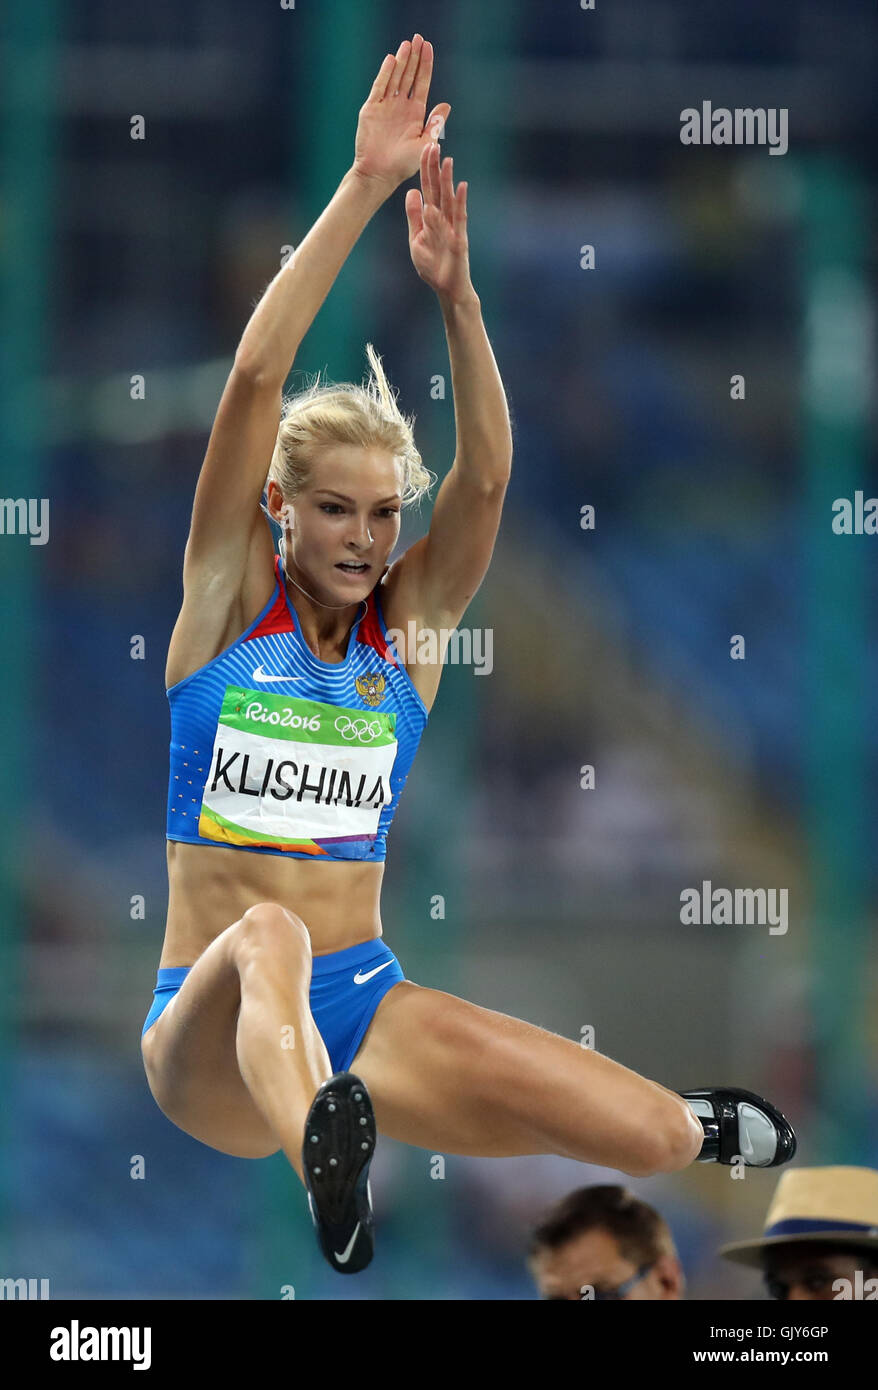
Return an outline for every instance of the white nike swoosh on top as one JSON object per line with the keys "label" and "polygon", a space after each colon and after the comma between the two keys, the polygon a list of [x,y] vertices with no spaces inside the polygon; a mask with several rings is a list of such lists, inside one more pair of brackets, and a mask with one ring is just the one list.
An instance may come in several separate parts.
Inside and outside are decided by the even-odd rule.
{"label": "white nike swoosh on top", "polygon": [[365,974],[358,972],[354,977],[354,983],[359,984],[365,983],[380,971],[392,964],[392,961],[385,961],[384,963]]}
{"label": "white nike swoosh on top", "polygon": [[333,1252],[336,1260],[342,1264],[346,1263],[349,1259],[351,1255],[356,1238],[360,1228],[360,1223],[358,1222],[353,1234],[347,1246],[343,1252]]}
{"label": "white nike swoosh on top", "polygon": [[274,681],[291,681],[303,679],[300,677],[294,677],[290,676],[269,674],[264,672],[262,663],[252,672],[252,679],[265,682]]}

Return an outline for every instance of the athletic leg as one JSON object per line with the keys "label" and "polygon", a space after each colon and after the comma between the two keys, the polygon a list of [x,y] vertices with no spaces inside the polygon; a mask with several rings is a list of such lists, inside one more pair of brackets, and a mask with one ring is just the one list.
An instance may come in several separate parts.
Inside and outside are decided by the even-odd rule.
{"label": "athletic leg", "polygon": [[310,1013],[311,943],[303,920],[274,902],[254,905],[212,942],[191,968],[180,989],[142,1039],[143,1059],[152,1094],[167,1117],[189,1134],[219,1151],[243,1157],[263,1157],[282,1149],[299,1177],[303,1178],[301,1151],[306,1114],[318,1089],[332,1072],[327,1051]]}
{"label": "athletic leg", "polygon": [[406,981],[395,985],[382,999],[351,1068],[369,1087],[379,1131],[403,1142],[439,1152],[489,1156],[552,1153],[642,1176],[685,1168],[698,1157],[704,1138],[703,1128],[681,1096],[594,1051],[528,1023]]}

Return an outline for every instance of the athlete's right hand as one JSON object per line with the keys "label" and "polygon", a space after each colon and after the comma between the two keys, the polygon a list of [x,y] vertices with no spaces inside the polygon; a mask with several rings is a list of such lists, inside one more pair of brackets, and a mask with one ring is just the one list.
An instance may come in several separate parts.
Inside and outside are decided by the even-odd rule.
{"label": "athlete's right hand", "polygon": [[422,147],[438,139],[451,108],[448,103],[437,104],[425,121],[426,106],[433,66],[433,46],[416,33],[412,41],[403,41],[396,55],[388,54],[378,73],[368,98],[360,110],[355,145],[354,172],[386,187],[388,193],[418,171]]}

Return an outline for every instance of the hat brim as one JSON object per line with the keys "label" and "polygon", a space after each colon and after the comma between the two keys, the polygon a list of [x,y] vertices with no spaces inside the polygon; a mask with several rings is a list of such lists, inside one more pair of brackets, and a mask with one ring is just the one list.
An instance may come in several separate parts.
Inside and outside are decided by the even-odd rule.
{"label": "hat brim", "polygon": [[848,1249],[867,1248],[878,1252],[878,1235],[852,1236],[851,1230],[844,1230],[815,1232],[792,1235],[786,1234],[749,1241],[729,1243],[719,1248],[718,1252],[720,1256],[733,1262],[755,1268],[762,1268],[764,1252],[769,1248],[807,1243],[827,1243]]}

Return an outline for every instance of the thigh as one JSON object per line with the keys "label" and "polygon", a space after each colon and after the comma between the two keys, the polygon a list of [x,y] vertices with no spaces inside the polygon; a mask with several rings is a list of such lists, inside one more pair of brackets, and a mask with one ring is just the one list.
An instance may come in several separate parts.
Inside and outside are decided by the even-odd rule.
{"label": "thigh", "polygon": [[585,1161],[631,1171],[640,1163],[645,1125],[662,1122],[673,1101],[666,1090],[605,1056],[537,1026],[406,980],[394,986],[383,998],[351,1067],[369,1087],[381,1133],[428,1150],[491,1157],[552,1153]]}
{"label": "thigh", "polygon": [[195,962],[178,991],[142,1039],[142,1056],[151,1091],[162,1112],[187,1133],[220,1151],[242,1157],[264,1157],[279,1151],[279,1141],[255,1104],[241,1076],[236,1048],[237,1022],[241,999],[239,971],[233,955],[233,934],[239,924],[235,923],[218,935]]}

